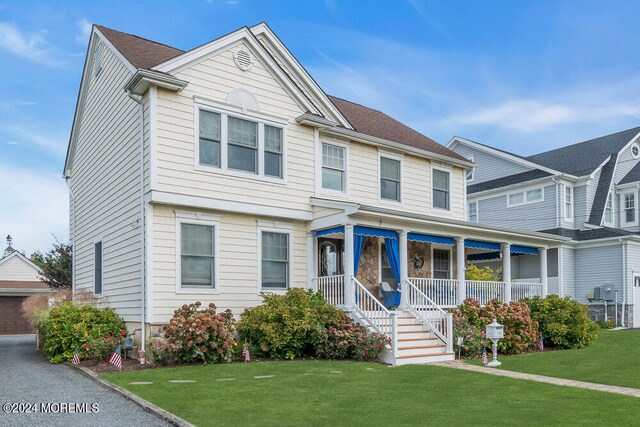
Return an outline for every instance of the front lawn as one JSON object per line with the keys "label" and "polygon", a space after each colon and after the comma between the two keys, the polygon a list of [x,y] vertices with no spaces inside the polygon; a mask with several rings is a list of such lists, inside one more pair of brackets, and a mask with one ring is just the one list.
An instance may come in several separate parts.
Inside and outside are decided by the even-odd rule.
{"label": "front lawn", "polygon": [[[575,350],[563,350],[524,354],[516,356],[504,357],[499,356],[499,360],[502,364],[501,369],[597,383],[611,385],[640,388],[640,332],[629,330],[602,330],[599,338],[588,347]],[[469,363],[480,364],[476,359]]]}
{"label": "front lawn", "polygon": [[[640,399],[631,397],[494,376],[435,366],[421,365],[390,367],[379,364],[329,361],[295,361],[285,362],[238,363],[145,370],[102,375],[108,380],[197,425],[447,425],[531,425],[630,425],[636,423],[640,412]],[[154,382],[146,385],[136,385],[131,382]],[[168,382],[171,380],[188,380],[196,382]]]}

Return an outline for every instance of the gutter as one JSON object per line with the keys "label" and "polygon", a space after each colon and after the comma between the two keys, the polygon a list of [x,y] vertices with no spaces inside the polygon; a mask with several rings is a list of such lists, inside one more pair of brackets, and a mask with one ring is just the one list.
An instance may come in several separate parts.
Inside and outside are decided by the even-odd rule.
{"label": "gutter", "polygon": [[129,79],[125,85],[124,89],[129,95],[131,98],[131,94],[142,96],[148,89],[150,85],[153,85],[174,91],[179,91],[183,89],[188,85],[187,81],[176,78],[168,74],[160,72],[142,69],[138,69],[136,73]]}
{"label": "gutter", "polygon": [[76,221],[75,198],[71,187],[70,180],[71,176],[65,176],[64,178],[67,184],[71,198],[71,208],[73,220],[71,228],[71,234],[73,235],[72,246],[72,301],[74,292],[75,294],[76,276],[76,260],[75,256],[76,252],[76,244],[75,246],[76,236],[75,230],[76,228]]}
{"label": "gutter", "polygon": [[627,266],[627,244],[621,237],[619,240],[622,246],[622,270],[623,278],[622,276],[623,294],[621,322],[622,326],[625,327],[625,311],[627,291],[627,274],[626,270]]}
{"label": "gutter", "polygon": [[560,228],[560,206],[559,193],[560,195],[559,188],[560,183],[557,180],[556,182],[557,176],[554,176],[553,175],[552,180],[555,184],[556,190],[556,216],[555,214],[556,220],[556,225],[555,229]]}

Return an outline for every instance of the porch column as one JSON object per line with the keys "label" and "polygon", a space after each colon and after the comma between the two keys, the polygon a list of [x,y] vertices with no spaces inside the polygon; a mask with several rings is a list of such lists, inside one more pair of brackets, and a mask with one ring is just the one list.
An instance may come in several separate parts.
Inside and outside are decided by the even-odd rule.
{"label": "porch column", "polygon": [[545,298],[548,293],[548,275],[547,252],[547,247],[542,247],[544,248],[539,248],[540,264],[540,276],[542,287],[542,297]]}
{"label": "porch column", "polygon": [[503,281],[505,284],[504,300],[503,302],[508,304],[511,300],[511,264],[510,243],[502,243],[503,263]]}
{"label": "porch column", "polygon": [[[399,253],[400,285],[408,278],[408,241],[407,237],[408,235],[407,231],[403,230],[398,230],[399,242]],[[408,289],[401,288],[401,296],[400,307],[403,308],[407,306],[408,296]]]}
{"label": "porch column", "polygon": [[455,237],[456,245],[456,277],[458,281],[458,304],[462,304],[466,298],[466,262],[465,251],[464,238],[460,237]]}
{"label": "porch column", "polygon": [[316,277],[315,270],[315,258],[315,231],[307,231],[307,282],[306,287],[313,289],[317,291],[316,285],[312,280]]}
{"label": "porch column", "polygon": [[353,307],[354,303],[355,287],[352,278],[354,274],[354,227],[351,223],[344,226],[344,289],[345,295],[344,299],[345,307],[349,310]]}

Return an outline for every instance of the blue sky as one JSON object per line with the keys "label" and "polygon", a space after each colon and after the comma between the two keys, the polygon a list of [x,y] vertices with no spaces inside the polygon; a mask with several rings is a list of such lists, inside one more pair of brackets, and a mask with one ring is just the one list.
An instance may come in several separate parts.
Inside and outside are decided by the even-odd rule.
{"label": "blue sky", "polygon": [[444,144],[455,134],[525,155],[640,125],[640,32],[637,28],[640,2],[441,1],[343,2],[335,0],[298,2],[233,0],[162,2],[95,1],[91,2],[9,1],[0,4],[0,193],[0,237],[12,233],[16,247],[27,252],[50,247],[54,235],[62,241],[68,238],[67,190],[61,175],[90,27],[94,22],[182,48],[191,48],[245,25],[266,21],[328,93],[379,109]]}

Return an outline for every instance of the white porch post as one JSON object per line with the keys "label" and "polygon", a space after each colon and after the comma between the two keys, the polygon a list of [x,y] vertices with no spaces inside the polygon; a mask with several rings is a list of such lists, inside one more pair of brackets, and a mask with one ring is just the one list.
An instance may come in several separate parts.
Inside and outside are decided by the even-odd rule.
{"label": "white porch post", "polygon": [[548,274],[547,253],[547,249],[548,248],[544,247],[539,249],[540,263],[540,275],[542,287],[542,297],[545,298],[548,293]]}
{"label": "white porch post", "polygon": [[510,243],[502,243],[503,263],[503,280],[505,284],[504,300],[503,302],[508,304],[511,300],[511,266]]}
{"label": "white porch post", "polygon": [[315,272],[315,231],[307,231],[307,288],[311,288],[317,291],[316,286],[313,280],[316,277]]}
{"label": "white porch post", "polygon": [[466,298],[466,264],[465,253],[464,238],[460,237],[456,237],[456,275],[458,282],[458,304],[462,304]]}
{"label": "white porch post", "polygon": [[344,226],[344,243],[345,247],[344,252],[344,290],[345,294],[344,298],[344,302],[347,309],[351,309],[353,307],[355,290],[354,283],[352,279],[354,275],[354,227],[351,223]]}
{"label": "white porch post", "polygon": [[[404,282],[408,277],[408,232],[404,230],[398,231],[399,239],[399,253],[400,283]],[[408,290],[402,289],[401,296],[400,307],[403,308],[407,306]]]}

